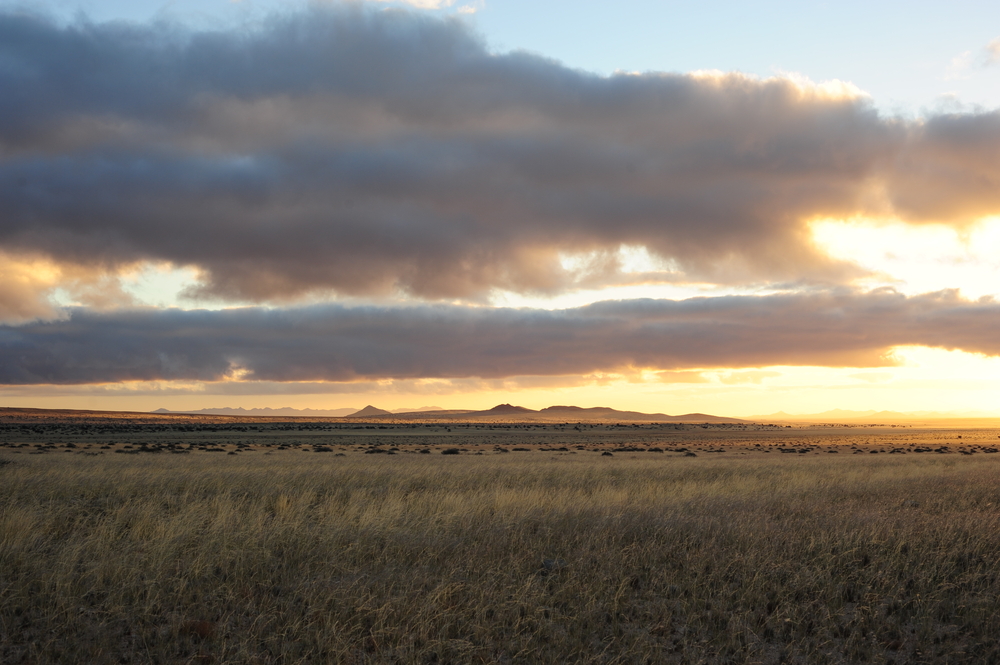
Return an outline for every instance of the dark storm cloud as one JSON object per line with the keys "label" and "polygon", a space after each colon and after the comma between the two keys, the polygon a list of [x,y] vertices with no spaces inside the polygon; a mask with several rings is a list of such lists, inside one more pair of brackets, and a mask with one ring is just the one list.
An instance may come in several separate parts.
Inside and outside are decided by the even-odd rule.
{"label": "dark storm cloud", "polygon": [[1000,304],[992,301],[970,302],[949,291],[910,298],[886,289],[865,294],[839,293],[700,298],[678,301],[652,300],[612,301],[561,311],[429,306],[391,308],[323,306],[275,310],[253,308],[216,311],[150,310],[108,312],[74,311],[68,320],[0,328],[0,384],[70,384],[140,380],[174,380],[341,381],[422,378],[498,378],[529,375],[573,375],[629,369],[671,370],[779,365],[873,366],[893,364],[887,354],[895,345],[919,345],[999,355]]}
{"label": "dark storm cloud", "polygon": [[[29,15],[6,13],[0,22],[0,250],[44,254],[82,269],[158,259],[201,269],[204,294],[273,302],[326,290],[352,295],[402,291],[425,298],[481,298],[493,288],[545,293],[621,281],[614,253],[622,244],[645,246],[675,267],[649,278],[741,282],[841,281],[858,274],[857,268],[827,258],[810,244],[805,221],[818,216],[896,213],[915,221],[965,221],[1000,209],[997,114],[938,117],[919,124],[881,118],[864,98],[834,95],[786,80],[759,81],[739,75],[591,75],[527,53],[492,55],[462,23],[348,5],[277,17],[258,29],[192,33],[178,26],[80,23],[63,26]],[[559,253],[588,253],[595,258],[583,275],[563,268]]]}

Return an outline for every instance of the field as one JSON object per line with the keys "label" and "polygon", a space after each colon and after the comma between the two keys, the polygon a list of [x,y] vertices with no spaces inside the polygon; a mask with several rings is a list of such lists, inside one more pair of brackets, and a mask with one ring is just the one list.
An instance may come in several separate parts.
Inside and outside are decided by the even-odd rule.
{"label": "field", "polygon": [[1000,662],[1000,460],[997,429],[938,430],[892,427],[679,426],[623,424],[383,423],[155,420],[21,421],[0,424],[0,662],[5,663],[509,663],[528,662],[685,663]]}

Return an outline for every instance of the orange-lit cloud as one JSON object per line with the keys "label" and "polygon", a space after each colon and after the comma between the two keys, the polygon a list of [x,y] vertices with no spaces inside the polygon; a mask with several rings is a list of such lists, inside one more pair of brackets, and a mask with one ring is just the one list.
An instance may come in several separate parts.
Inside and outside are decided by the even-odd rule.
{"label": "orange-lit cloud", "polygon": [[0,312],[0,323],[20,323],[36,319],[57,316],[57,310],[49,301],[49,294],[60,282],[60,271],[49,261],[37,258],[27,259],[0,253]]}
{"label": "orange-lit cloud", "polygon": [[78,304],[100,310],[109,308],[135,305],[135,298],[123,288],[120,273],[108,270],[99,265],[78,265],[56,262],[42,255],[26,255],[10,254],[0,251],[0,324],[16,324],[41,319],[57,319],[65,317],[65,313],[55,301],[56,291]]}

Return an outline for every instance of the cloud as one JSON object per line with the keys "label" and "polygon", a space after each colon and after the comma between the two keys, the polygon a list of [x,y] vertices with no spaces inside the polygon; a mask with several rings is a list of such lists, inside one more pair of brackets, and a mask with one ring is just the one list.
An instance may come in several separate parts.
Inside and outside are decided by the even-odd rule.
{"label": "cloud", "polygon": [[779,377],[783,375],[780,372],[755,370],[749,370],[745,371],[736,371],[718,375],[719,381],[724,384],[731,385],[754,384],[758,385],[763,383],[766,379]]}
{"label": "cloud", "polygon": [[1000,62],[1000,37],[994,39],[985,46],[985,64],[988,66]]}
{"label": "cloud", "polygon": [[430,380],[418,379],[336,382],[217,381],[213,382],[173,381],[122,382],[99,384],[70,384],[0,385],[0,398],[13,399],[30,397],[104,397],[123,398],[157,396],[223,396],[240,397],[265,395],[293,397],[311,395],[398,395],[403,394],[428,396],[466,395],[482,391],[515,391],[539,389],[553,390],[603,384],[602,378],[582,376],[529,376],[498,379],[467,378]]}
{"label": "cloud", "polygon": [[456,0],[373,0],[371,1],[382,3],[397,3],[406,5],[420,9],[442,9],[453,6]]}
{"label": "cloud", "polygon": [[887,382],[893,380],[894,375],[890,373],[880,372],[865,372],[867,373],[850,374],[850,378],[865,382],[874,384]]}
{"label": "cloud", "polygon": [[966,79],[970,78],[969,74],[969,70],[973,63],[973,51],[967,50],[952,58],[946,70],[944,77],[945,81]]}
{"label": "cloud", "polygon": [[[178,26],[80,23],[63,26],[25,14],[0,13],[0,173],[0,251],[46,256],[51,262],[111,271],[141,262],[164,262],[197,270],[204,280],[192,294],[242,302],[285,303],[308,296],[405,294],[416,298],[483,300],[495,289],[545,295],[621,282],[622,265],[613,259],[622,247],[641,247],[676,268],[675,281],[711,283],[849,283],[864,271],[813,246],[808,227],[810,219],[897,216],[911,222],[966,223],[1000,210],[1000,114],[941,115],[914,122],[879,116],[867,98],[846,86],[718,73],[595,76],[525,53],[492,54],[464,23],[401,10],[373,11],[361,5],[338,5],[278,16],[257,29],[197,33]],[[576,271],[560,259],[567,255],[609,256],[600,270]]]}
{"label": "cloud", "polygon": [[694,371],[674,371],[668,370],[653,373],[653,377],[660,382],[670,384],[709,383],[710,381],[702,372]]}
{"label": "cloud", "polygon": [[[952,291],[909,297],[884,289],[867,293],[829,292],[789,295],[695,298],[681,301],[659,300],[608,301],[570,310],[499,309],[452,306],[356,307],[328,305],[275,310],[252,308],[211,311],[157,310],[73,311],[68,320],[0,327],[0,384],[76,384],[132,381],[339,382],[441,378],[495,380],[523,376],[595,375],[602,372],[667,371],[788,365],[872,367],[895,365],[891,350],[898,345],[918,345],[1000,356],[1000,304],[990,300],[968,302]],[[767,378],[751,374],[729,376],[735,380]]]}
{"label": "cloud", "polygon": [[48,300],[48,296],[59,282],[59,271],[52,263],[43,259],[18,257],[0,253],[0,298],[0,323],[21,323],[40,318],[57,318],[60,314]]}
{"label": "cloud", "polygon": [[928,118],[911,130],[911,139],[898,153],[887,185],[890,189],[894,212],[911,221],[949,223],[968,221],[1000,213],[1000,112],[975,114],[947,114]]}
{"label": "cloud", "polygon": [[64,311],[53,302],[58,291],[79,304],[98,309],[134,305],[136,300],[124,290],[119,273],[98,265],[78,265],[55,262],[44,256],[33,254],[22,255],[10,254],[0,251],[0,324],[17,324],[39,319],[59,319],[64,317]]}

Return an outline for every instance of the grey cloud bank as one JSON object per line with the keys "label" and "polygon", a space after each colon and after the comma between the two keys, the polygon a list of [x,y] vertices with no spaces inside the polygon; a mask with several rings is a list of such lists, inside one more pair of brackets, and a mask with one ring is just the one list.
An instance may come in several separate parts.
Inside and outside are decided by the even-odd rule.
{"label": "grey cloud bank", "polygon": [[0,385],[71,384],[165,380],[214,381],[237,378],[244,381],[347,381],[441,377],[494,379],[515,376],[561,376],[644,368],[663,370],[780,365],[876,366],[893,364],[887,354],[893,346],[911,344],[999,355],[1000,304],[993,301],[969,302],[950,291],[912,297],[881,289],[870,293],[836,292],[664,300],[608,301],[576,309],[558,311],[437,306],[347,308],[329,305],[275,310],[252,308],[217,311],[140,310],[99,313],[77,309],[68,320],[0,328]]}
{"label": "grey cloud bank", "polygon": [[[812,245],[805,224],[814,217],[892,214],[908,221],[963,224],[1000,210],[1000,114],[938,115],[916,123],[879,116],[863,97],[839,96],[781,79],[666,74],[595,76],[522,52],[494,56],[462,23],[348,5],[276,17],[261,28],[197,34],[176,26],[77,23],[65,27],[24,13],[0,15],[0,250],[50,257],[80,270],[108,270],[142,261],[167,261],[203,271],[202,295],[277,304],[312,293],[371,295],[400,291],[421,298],[484,299],[493,288],[545,294],[621,280],[615,252],[622,244],[644,246],[676,267],[658,278],[734,284],[752,282],[844,283],[862,272],[856,266],[831,259]],[[0,298],[12,313],[38,310],[20,300],[40,297],[23,289]],[[567,269],[561,254],[594,253],[582,271]],[[225,368],[208,363],[199,370],[214,376]]]}

